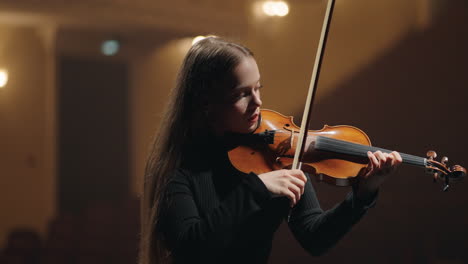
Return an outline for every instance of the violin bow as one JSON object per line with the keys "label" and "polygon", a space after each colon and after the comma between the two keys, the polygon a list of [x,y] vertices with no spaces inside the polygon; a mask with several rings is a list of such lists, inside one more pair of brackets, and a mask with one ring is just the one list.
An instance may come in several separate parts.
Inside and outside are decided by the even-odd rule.
{"label": "violin bow", "polygon": [[312,106],[315,96],[316,89],[320,75],[320,71],[329,30],[335,3],[335,0],[329,0],[326,11],[322,28],[321,36],[317,50],[315,62],[310,83],[307,97],[302,119],[301,126],[296,149],[292,166],[292,169],[301,169],[303,153],[304,153],[305,146],[304,142],[306,142],[308,128],[310,121],[310,114],[312,111]]}

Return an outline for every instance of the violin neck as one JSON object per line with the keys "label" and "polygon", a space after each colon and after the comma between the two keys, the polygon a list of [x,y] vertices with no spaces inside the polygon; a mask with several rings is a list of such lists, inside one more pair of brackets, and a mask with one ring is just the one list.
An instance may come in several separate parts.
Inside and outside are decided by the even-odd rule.
{"label": "violin neck", "polygon": [[[321,136],[317,136],[316,139],[314,148],[315,150],[331,152],[336,153],[358,157],[362,157],[367,158],[367,152],[369,151],[374,152],[379,150],[385,153],[391,153],[392,151],[386,149],[354,143],[326,137]],[[420,167],[426,167],[427,159],[420,157],[407,154],[403,153],[400,153],[403,163]]]}

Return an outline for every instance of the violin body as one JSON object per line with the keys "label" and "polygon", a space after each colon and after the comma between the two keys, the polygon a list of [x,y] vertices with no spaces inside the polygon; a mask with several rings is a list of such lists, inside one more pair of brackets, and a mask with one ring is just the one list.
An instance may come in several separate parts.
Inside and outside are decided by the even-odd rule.
{"label": "violin body", "polygon": [[[316,176],[318,180],[339,186],[348,186],[368,163],[367,151],[375,152],[379,150],[390,154],[391,150],[373,147],[369,138],[363,131],[356,127],[344,125],[334,126],[325,125],[321,130],[308,130],[302,158],[301,170]],[[275,170],[291,168],[298,140],[300,128],[293,122],[293,118],[285,116],[275,111],[262,109],[257,128],[250,136],[236,144],[228,153],[229,159],[235,168],[246,173],[251,172],[261,174]],[[445,178],[448,187],[448,178],[461,178],[467,173],[463,167],[456,165],[448,169],[445,163],[435,162],[435,152],[432,151],[433,157],[423,158],[402,153],[403,163],[424,167],[437,178]]]}
{"label": "violin body", "polygon": [[[293,117],[288,117],[272,110],[262,109],[260,123],[254,134],[266,131],[275,131],[274,140],[274,144],[255,144],[241,145],[229,152],[229,158],[236,168],[241,171],[251,171],[257,174],[265,173],[273,170],[277,170],[291,167],[293,160],[298,138],[300,127],[293,123]],[[307,137],[306,150],[303,156],[302,170],[317,176],[319,180],[323,180],[336,185],[349,185],[348,180],[358,175],[359,171],[367,165],[368,160],[362,158],[336,153],[315,150],[314,144],[318,136],[338,139],[360,144],[370,146],[371,142],[368,136],[361,130],[355,127],[346,125],[334,126],[325,125],[321,130],[310,130]]]}

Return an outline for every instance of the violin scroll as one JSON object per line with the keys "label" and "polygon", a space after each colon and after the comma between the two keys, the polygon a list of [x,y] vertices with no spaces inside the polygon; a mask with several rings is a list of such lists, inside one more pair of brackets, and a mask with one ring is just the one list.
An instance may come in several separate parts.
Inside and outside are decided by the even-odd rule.
{"label": "violin scroll", "polygon": [[440,162],[439,162],[434,159],[438,156],[435,151],[431,150],[427,152],[427,161],[426,168],[428,172],[433,175],[434,182],[440,179],[444,181],[443,191],[448,191],[450,181],[451,182],[459,181],[466,176],[466,169],[459,165],[454,165],[448,168],[448,157],[443,156]]}

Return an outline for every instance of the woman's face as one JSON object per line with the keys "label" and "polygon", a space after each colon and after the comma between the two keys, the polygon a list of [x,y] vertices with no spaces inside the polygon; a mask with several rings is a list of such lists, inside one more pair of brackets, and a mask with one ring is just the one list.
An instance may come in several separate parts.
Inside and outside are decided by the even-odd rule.
{"label": "woman's face", "polygon": [[260,111],[260,107],[262,103],[260,97],[260,88],[262,87],[260,83],[260,75],[258,67],[254,58],[250,57],[244,57],[234,69],[231,77],[226,83],[226,89],[225,99],[217,103],[215,118],[215,130],[221,133],[229,132],[238,133],[250,133],[256,129]]}

